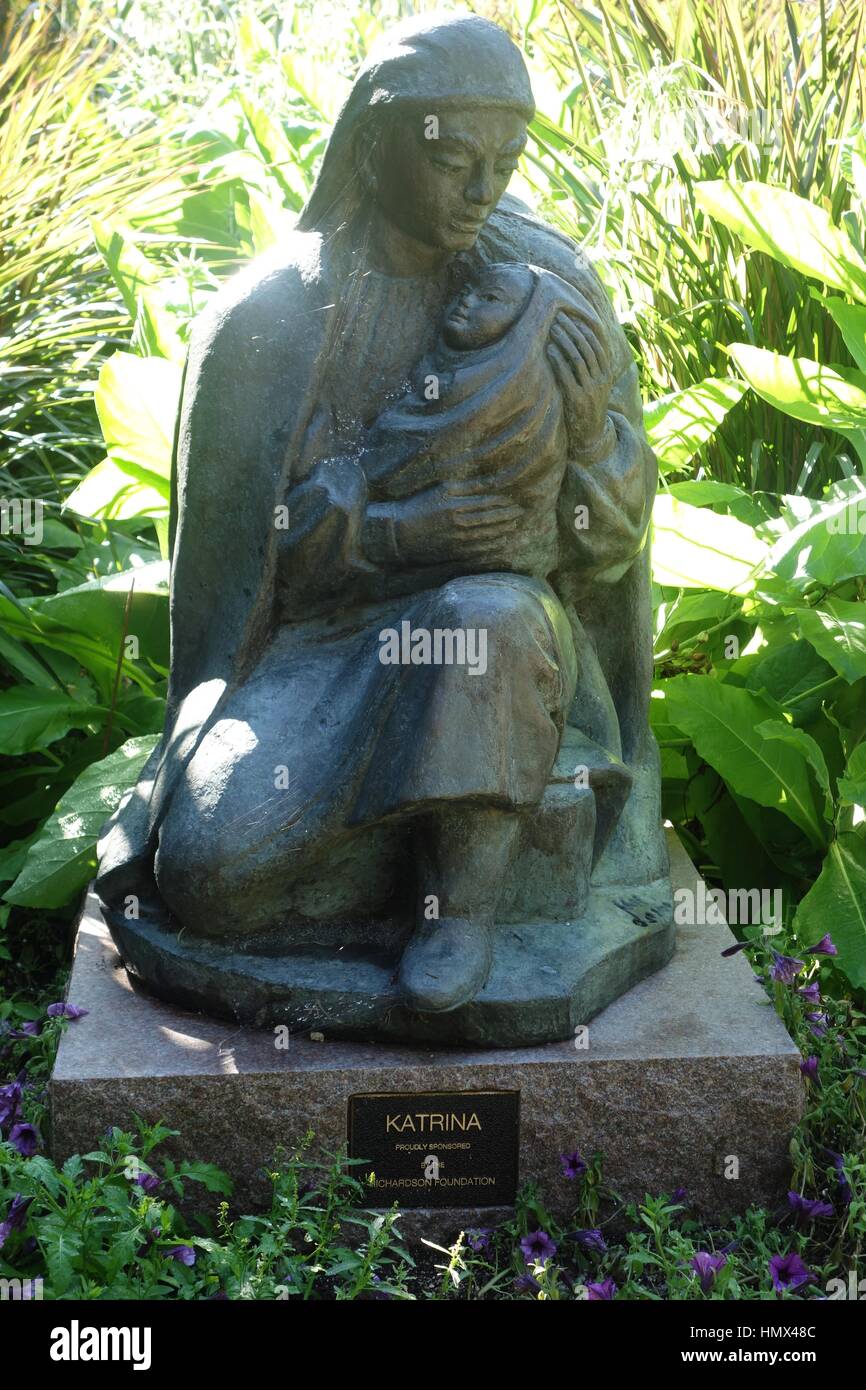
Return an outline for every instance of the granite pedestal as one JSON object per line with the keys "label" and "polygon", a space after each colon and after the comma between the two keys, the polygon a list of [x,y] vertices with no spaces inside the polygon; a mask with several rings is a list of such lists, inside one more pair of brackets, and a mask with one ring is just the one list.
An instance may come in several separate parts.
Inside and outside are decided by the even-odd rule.
{"label": "granite pedestal", "polygon": [[[520,1177],[537,1179],[551,1210],[566,1213],[574,1187],[560,1175],[559,1153],[604,1151],[606,1179],[627,1199],[685,1186],[699,1211],[710,1217],[784,1199],[790,1135],[803,1109],[803,1088],[796,1049],[742,955],[723,960],[719,952],[733,941],[727,926],[681,926],[671,962],[590,1021],[586,1049],[570,1041],[520,1049],[470,1050],[323,1040],[293,1035],[286,1049],[277,1048],[273,1032],[241,1029],[166,1005],[132,989],[92,897],[80,924],[68,999],[90,1011],[62,1037],[51,1084],[52,1148],[58,1162],[74,1152],[87,1152],[108,1125],[130,1127],[134,1113],[181,1131],[168,1145],[174,1156],[206,1160],[224,1167],[235,1181],[234,1212],[260,1207],[269,1190],[260,1170],[278,1145],[289,1145],[311,1128],[322,1145],[334,1149],[346,1140],[347,1099],[354,1093],[520,1090]],[[478,1212],[457,1208],[430,1214],[427,1230],[441,1236],[478,1221]],[[698,876],[678,841],[671,835],[672,887],[697,889]],[[424,1217],[415,1212],[411,1226],[424,1228]]]}

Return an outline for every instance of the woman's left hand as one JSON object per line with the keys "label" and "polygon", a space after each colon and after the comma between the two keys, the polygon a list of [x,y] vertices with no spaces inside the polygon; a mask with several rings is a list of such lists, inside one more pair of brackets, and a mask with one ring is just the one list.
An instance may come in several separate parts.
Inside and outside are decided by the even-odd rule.
{"label": "woman's left hand", "polygon": [[607,423],[607,408],[612,382],[610,359],[602,334],[601,323],[588,308],[586,314],[579,317],[561,310],[553,322],[547,347],[548,356],[562,394],[565,419],[571,450],[574,455],[594,452]]}

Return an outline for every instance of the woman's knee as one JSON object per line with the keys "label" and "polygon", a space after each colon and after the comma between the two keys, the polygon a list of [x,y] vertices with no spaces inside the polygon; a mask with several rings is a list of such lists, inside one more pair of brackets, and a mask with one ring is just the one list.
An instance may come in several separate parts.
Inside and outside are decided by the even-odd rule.
{"label": "woman's knee", "polygon": [[544,623],[544,609],[543,598],[550,592],[545,584],[530,580],[516,580],[514,575],[492,576],[468,576],[449,581],[439,589],[433,600],[437,625],[456,627],[480,627],[507,635],[519,622]]}

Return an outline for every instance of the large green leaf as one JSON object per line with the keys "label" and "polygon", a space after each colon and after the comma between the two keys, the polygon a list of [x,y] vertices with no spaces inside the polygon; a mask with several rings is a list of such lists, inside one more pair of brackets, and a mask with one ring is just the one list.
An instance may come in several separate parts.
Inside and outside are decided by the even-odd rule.
{"label": "large green leaf", "polygon": [[730,345],[729,351],[736,364],[754,390],[767,402],[793,417],[814,425],[844,431],[856,431],[866,428],[866,375],[851,369],[825,366],[810,359],[795,359],[742,343]]}
{"label": "large green leaf", "polygon": [[679,471],[687,465],[699,448],[709,440],[732,407],[738,403],[747,389],[743,383],[733,378],[710,378],[687,388],[673,392],[648,404],[644,411],[644,422],[651,445],[657,456],[662,473]]}
{"label": "large green leaf", "polygon": [[814,581],[833,587],[847,579],[866,574],[866,487],[859,477],[855,476],[832,486],[821,501],[812,500],[802,521],[780,534],[770,553],[768,565],[782,579],[800,588]]}
{"label": "large green leaf", "polygon": [[779,886],[781,877],[778,869],[742,813],[739,805],[715,771],[692,755],[692,761],[699,765],[692,769],[688,784],[689,808],[699,820],[712,862],[720,868],[722,881],[728,889]]}
{"label": "large green leaf", "polygon": [[654,644],[659,651],[665,650],[673,639],[680,643],[687,636],[697,635],[703,630],[722,625],[732,624],[741,614],[742,604],[737,598],[716,591],[682,592],[671,601],[661,603],[658,614],[658,620],[662,625]]}
{"label": "large green leaf", "polygon": [[741,657],[730,670],[737,679],[743,678],[746,688],[766,695],[789,712],[799,723],[816,717],[829,684],[834,678],[834,671],[807,641],[795,639],[786,629],[775,641],[772,637],[761,650]]}
{"label": "large green leaf", "polygon": [[[110,646],[103,640],[77,628],[70,628],[64,623],[53,618],[49,612],[40,611],[38,605],[47,603],[47,600],[31,599],[28,605],[12,602],[7,595],[0,593],[0,626],[10,637],[20,639],[31,646],[48,648],[50,653],[59,652],[71,657],[95,676],[103,693],[107,693],[114,681],[118,660],[119,648]],[[124,656],[121,666],[121,673],[153,694],[154,682],[139,665],[134,664]],[[45,659],[50,664],[52,657],[47,653]]]}
{"label": "large green leaf", "polygon": [[32,685],[11,687],[0,692],[0,755],[17,756],[43,748],[63,737],[73,728],[85,728],[101,716],[99,710],[93,706],[80,703],[60,690]]}
{"label": "large green leaf", "polygon": [[79,550],[83,548],[84,542],[82,538],[78,533],[54,518],[45,518],[43,522],[43,534],[39,546],[41,550],[68,549]]}
{"label": "large green leaf", "polygon": [[96,845],[99,832],[124,795],[133,785],[158,739],[155,734],[129,740],[107,757],[91,764],[69,788],[29,849],[21,872],[5,896],[7,901],[28,907],[59,908],[69,903],[91,878],[96,868]]}
{"label": "large green leaf", "polygon": [[775,515],[777,500],[775,495],[748,491],[736,485],[702,477],[666,483],[665,490],[677,500],[699,507],[710,507],[731,515],[745,524],[757,528],[766,524],[769,516]]}
{"label": "large green leaf", "polygon": [[83,516],[111,520],[128,520],[140,517],[154,519],[168,516],[170,509],[170,489],[168,481],[159,475],[137,467],[121,458],[110,455],[88,472],[64,503],[65,507]]}
{"label": "large green leaf", "polygon": [[4,615],[3,605],[0,603],[0,659],[12,670],[34,684],[50,688],[56,687],[59,683],[52,671],[45,662],[32,652],[24,642],[4,631],[2,625],[3,617],[14,611],[7,605]]}
{"label": "large green leaf", "polygon": [[812,771],[819,794],[816,799],[825,825],[829,826],[833,819],[833,804],[829,774],[823,751],[814,738],[804,730],[783,719],[764,720],[756,726],[755,733],[765,741],[765,752],[772,758],[773,750],[766,745],[784,744],[801,755]]}
{"label": "large green leaf", "polygon": [[831,843],[820,874],[812,887],[799,904],[794,923],[794,929],[798,939],[804,946],[813,944],[829,931],[839,952],[836,962],[853,985],[858,988],[866,987],[866,839],[857,831],[843,833]]}
{"label": "large green leaf", "polygon": [[766,560],[768,549],[751,528],[730,516],[717,514],[703,507],[694,507],[662,492],[656,498],[653,514],[653,578],[656,583],[671,587],[709,589],[745,595],[754,589],[756,578]]}
{"label": "large green leaf", "polygon": [[98,640],[110,651],[119,652],[124,633],[137,639],[138,658],[159,666],[167,665],[169,656],[168,611],[168,563],[159,561],[106,576],[51,595],[28,600],[25,606],[40,619],[46,617]]}
{"label": "large green leaf", "polygon": [[835,225],[823,209],[791,192],[754,181],[739,182],[718,180],[695,183],[694,190],[697,203],[709,215],[739,235],[746,244],[803,273],[866,302],[866,265],[847,233]]}
{"label": "large green leaf", "polygon": [[95,395],[96,407],[106,444],[114,455],[166,480],[170,479],[174,427],[180,398],[182,370],[178,364],[158,357],[141,357],[119,351],[107,360],[100,372]]}
{"label": "large green leaf", "polygon": [[852,751],[848,759],[844,775],[838,779],[839,802],[843,805],[858,805],[866,808],[866,743],[861,742]]}
{"label": "large green leaf", "polygon": [[799,609],[796,614],[802,634],[831,666],[850,683],[866,676],[866,603],[856,603],[835,599],[826,599],[819,608]]}
{"label": "large green leaf", "polygon": [[803,832],[814,846],[825,846],[829,833],[826,810],[827,774],[820,748],[808,735],[777,718],[773,704],[754,692],[703,676],[684,675],[665,683],[665,697],[671,721],[691,738],[698,753],[722,776],[733,791],[763,806],[779,810]]}

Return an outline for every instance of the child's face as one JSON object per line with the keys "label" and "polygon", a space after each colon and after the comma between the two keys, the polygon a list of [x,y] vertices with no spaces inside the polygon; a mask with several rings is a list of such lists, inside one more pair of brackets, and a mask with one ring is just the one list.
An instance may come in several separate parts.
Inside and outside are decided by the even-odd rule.
{"label": "child's face", "polygon": [[528,300],[533,284],[532,272],[527,267],[509,266],[486,270],[474,284],[469,282],[459,293],[446,311],[443,327],[443,339],[450,348],[461,350],[468,350],[489,345],[503,336],[519,317]]}

